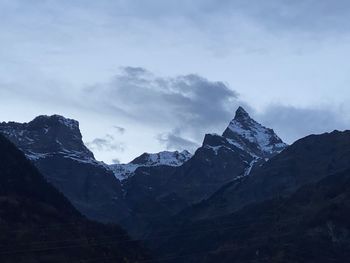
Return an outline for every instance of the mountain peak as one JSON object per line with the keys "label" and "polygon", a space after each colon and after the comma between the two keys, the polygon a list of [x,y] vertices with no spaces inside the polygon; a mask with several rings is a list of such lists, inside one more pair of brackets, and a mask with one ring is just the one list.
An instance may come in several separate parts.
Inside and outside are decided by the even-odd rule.
{"label": "mountain peak", "polygon": [[41,126],[46,126],[50,127],[53,126],[57,126],[57,125],[66,127],[72,130],[79,130],[79,122],[73,119],[70,119],[60,115],[55,114],[50,116],[46,115],[40,115],[35,118],[35,119],[28,123],[29,125],[34,127]]}
{"label": "mountain peak", "polygon": [[0,124],[0,133],[2,133],[15,144],[32,160],[37,160],[54,155],[61,155],[71,159],[83,160],[90,162],[95,162],[93,154],[83,143],[78,121],[64,117],[60,115],[53,115],[49,116],[45,115],[39,115],[31,121],[27,123],[4,122]]}
{"label": "mountain peak", "polygon": [[247,112],[242,108],[244,107],[239,107],[234,118],[230,123],[226,130],[224,132],[222,136],[230,140],[237,145],[240,145],[240,148],[245,149],[249,152],[256,157],[263,158],[268,158],[284,149],[287,145],[278,137],[272,129],[265,127],[251,118]]}
{"label": "mountain peak", "polygon": [[240,105],[236,111],[234,119],[236,120],[250,118],[250,117],[247,111],[241,106]]}
{"label": "mountain peak", "polygon": [[192,156],[192,154],[186,150],[181,152],[177,151],[172,152],[170,151],[164,151],[157,153],[144,153],[127,164],[115,164],[110,166],[116,177],[120,180],[126,179],[132,175],[138,167],[142,167],[165,166],[171,166],[175,167],[180,166],[190,159]]}

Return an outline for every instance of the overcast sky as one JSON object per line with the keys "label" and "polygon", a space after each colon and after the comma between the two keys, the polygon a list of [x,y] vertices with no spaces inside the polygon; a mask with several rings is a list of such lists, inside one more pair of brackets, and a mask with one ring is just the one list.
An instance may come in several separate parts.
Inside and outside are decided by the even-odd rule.
{"label": "overcast sky", "polygon": [[99,159],[110,163],[117,160],[125,162],[146,151],[194,149],[201,143],[205,133],[221,133],[232,118],[238,105],[242,105],[260,122],[272,128],[288,143],[311,133],[320,133],[336,129],[343,130],[350,127],[350,0],[340,0],[178,0],[0,0],[0,120],[28,121],[40,114],[59,114],[79,120],[84,140]]}

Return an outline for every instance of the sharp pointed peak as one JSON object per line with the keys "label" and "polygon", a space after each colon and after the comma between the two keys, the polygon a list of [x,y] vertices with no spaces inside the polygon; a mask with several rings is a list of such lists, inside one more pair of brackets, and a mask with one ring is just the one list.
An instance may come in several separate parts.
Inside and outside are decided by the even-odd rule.
{"label": "sharp pointed peak", "polygon": [[236,111],[234,119],[235,120],[243,118],[250,118],[250,116],[246,110],[241,106],[240,105]]}
{"label": "sharp pointed peak", "polygon": [[235,118],[231,121],[229,125],[223,133],[223,137],[230,139],[241,145],[242,148],[246,148],[257,156],[261,157],[270,156],[278,152],[286,147],[286,144],[277,136],[273,130],[264,126],[256,121],[252,118],[250,116],[244,108],[240,106],[236,112]]}

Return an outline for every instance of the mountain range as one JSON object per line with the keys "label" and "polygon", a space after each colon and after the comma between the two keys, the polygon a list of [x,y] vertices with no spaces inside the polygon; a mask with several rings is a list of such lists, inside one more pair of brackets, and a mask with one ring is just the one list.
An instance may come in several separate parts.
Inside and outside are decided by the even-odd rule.
{"label": "mountain range", "polygon": [[[343,262],[348,254],[350,229],[345,218],[349,215],[350,131],[336,131],[319,135],[311,135],[297,141],[290,146],[283,142],[274,131],[256,122],[243,108],[239,106],[234,117],[222,134],[206,134],[200,147],[192,154],[186,151],[177,152],[144,153],[129,163],[108,165],[95,159],[93,154],[83,143],[78,122],[58,115],[38,117],[28,123],[0,123],[0,132],[23,152],[29,161],[33,164],[49,183],[62,192],[77,210],[91,220],[119,224],[134,238],[141,239],[161,261],[176,262],[217,262],[219,257],[221,262]],[[323,253],[316,253],[321,248]]]}
{"label": "mountain range", "polygon": [[175,167],[180,166],[191,158],[192,154],[186,150],[180,152],[177,151],[173,152],[165,151],[157,153],[144,153],[129,163],[125,164],[118,164],[110,165],[110,167],[114,173],[117,178],[121,181],[127,179],[134,174],[137,168],[142,167],[166,166],[173,166]]}
{"label": "mountain range", "polygon": [[264,127],[252,119],[244,109],[240,107],[222,136],[214,134],[207,134],[204,139],[203,144],[193,155],[186,151],[180,152],[162,152],[154,154],[145,153],[126,164],[107,165],[95,160],[93,153],[84,145],[78,122],[58,115],[48,116],[39,116],[29,123],[0,123],[0,132],[21,149],[47,179],[51,183],[67,196],[76,208],[83,214],[92,219],[104,222],[119,222],[133,234],[138,236],[143,234],[145,228],[156,219],[172,216],[188,206],[207,198],[222,186],[236,178],[248,175],[255,164],[264,162],[272,156],[278,153],[287,146],[272,130]]}

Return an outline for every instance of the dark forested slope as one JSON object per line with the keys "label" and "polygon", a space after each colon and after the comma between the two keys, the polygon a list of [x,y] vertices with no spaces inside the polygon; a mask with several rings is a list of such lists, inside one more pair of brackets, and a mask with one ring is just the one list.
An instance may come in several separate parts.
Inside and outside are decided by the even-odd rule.
{"label": "dark forested slope", "polygon": [[125,232],[116,226],[108,226],[87,220],[72,206],[68,200],[43,178],[38,171],[12,143],[0,135],[0,262],[131,262],[141,262],[148,259],[148,253],[137,243],[130,240]]}
{"label": "dark forested slope", "polygon": [[257,204],[250,205],[235,213],[225,216],[191,222],[176,224],[174,220],[170,227],[164,227],[162,231],[155,234],[154,237],[164,237],[162,242],[154,242],[153,246],[160,254],[160,258],[167,259],[166,262],[200,262],[205,263],[224,262],[256,262],[277,263],[312,262],[316,263],[329,262],[347,262],[350,257],[350,170],[331,175],[317,183],[304,186],[291,196],[287,198],[276,198]]}

